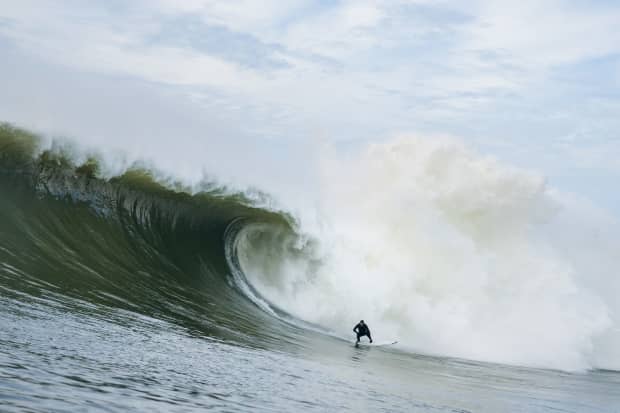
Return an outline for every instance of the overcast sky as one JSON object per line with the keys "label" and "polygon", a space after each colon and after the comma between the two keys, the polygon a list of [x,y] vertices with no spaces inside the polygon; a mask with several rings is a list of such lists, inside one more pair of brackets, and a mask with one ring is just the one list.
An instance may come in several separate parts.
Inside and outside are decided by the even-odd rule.
{"label": "overcast sky", "polygon": [[191,169],[202,163],[205,168],[233,175],[239,164],[259,159],[268,176],[304,155],[313,142],[330,142],[342,147],[383,140],[399,133],[452,134],[505,161],[545,173],[552,185],[587,196],[620,216],[620,29],[620,5],[614,0],[433,1],[429,0],[359,1],[279,1],[137,0],[133,1],[23,0],[0,0],[0,41],[2,88],[0,95],[0,119],[46,133],[64,135],[91,144],[125,148],[129,153],[139,153],[170,169]]}

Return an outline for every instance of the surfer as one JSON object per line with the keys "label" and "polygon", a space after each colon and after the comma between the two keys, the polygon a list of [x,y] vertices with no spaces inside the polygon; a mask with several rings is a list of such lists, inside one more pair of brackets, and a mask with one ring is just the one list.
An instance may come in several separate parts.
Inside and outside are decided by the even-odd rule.
{"label": "surfer", "polygon": [[366,336],[369,338],[371,344],[373,342],[370,331],[368,327],[362,319],[353,329],[353,330],[357,335],[357,339],[356,344],[359,343],[361,337]]}

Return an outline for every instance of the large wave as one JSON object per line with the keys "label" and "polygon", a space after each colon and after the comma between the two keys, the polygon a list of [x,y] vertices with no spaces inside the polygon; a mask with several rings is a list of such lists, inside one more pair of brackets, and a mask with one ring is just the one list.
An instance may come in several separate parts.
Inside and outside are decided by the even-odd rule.
{"label": "large wave", "polygon": [[35,136],[3,125],[0,142],[0,229],[0,275],[9,291],[52,291],[107,305],[112,305],[205,328],[221,337],[280,340],[292,331],[277,327],[281,320],[311,331],[345,336],[359,317],[369,321],[375,336],[399,340],[407,350],[491,361],[565,369],[620,368],[615,292],[620,291],[615,263],[617,225],[591,207],[548,188],[543,179],[476,154],[458,142],[442,138],[403,137],[388,143],[373,145],[353,157],[324,156],[321,165],[320,192],[311,206],[290,205],[295,217],[265,206],[266,196],[223,189],[209,182],[193,188],[159,177],[150,169],[134,168],[103,178],[101,162],[57,150],[44,150]]}
{"label": "large wave", "polygon": [[[286,330],[278,329],[269,315],[258,310],[233,281],[225,251],[231,226],[236,222],[261,222],[267,225],[287,226],[290,218],[252,205],[261,202],[261,194],[235,192],[206,181],[193,190],[173,181],[155,177],[158,173],[139,167],[131,167],[120,174],[106,178],[99,177],[100,160],[78,156],[62,146],[46,149],[34,135],[5,125],[0,128],[0,275],[2,292],[21,298],[24,291],[31,297],[66,305],[64,297],[106,306],[111,306],[182,324],[190,329],[199,329],[217,337],[255,343],[263,341],[286,341]],[[80,157],[85,159],[83,163],[75,163]]]}

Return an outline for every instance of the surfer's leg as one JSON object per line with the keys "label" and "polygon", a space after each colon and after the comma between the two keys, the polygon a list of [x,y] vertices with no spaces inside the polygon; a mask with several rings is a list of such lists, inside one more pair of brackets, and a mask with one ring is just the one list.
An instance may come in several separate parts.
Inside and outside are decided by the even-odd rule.
{"label": "surfer's leg", "polygon": [[356,344],[359,343],[361,335],[359,333],[355,333],[357,334],[357,339]]}

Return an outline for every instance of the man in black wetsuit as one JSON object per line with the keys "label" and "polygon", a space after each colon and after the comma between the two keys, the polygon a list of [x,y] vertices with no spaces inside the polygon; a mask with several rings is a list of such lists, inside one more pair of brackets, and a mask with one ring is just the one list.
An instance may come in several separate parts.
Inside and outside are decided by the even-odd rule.
{"label": "man in black wetsuit", "polygon": [[366,336],[369,338],[371,344],[373,342],[370,331],[368,327],[362,319],[353,329],[353,330],[357,335],[357,339],[356,344],[359,343],[361,337]]}

